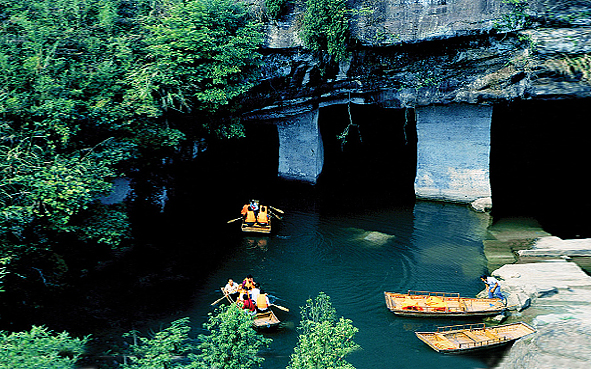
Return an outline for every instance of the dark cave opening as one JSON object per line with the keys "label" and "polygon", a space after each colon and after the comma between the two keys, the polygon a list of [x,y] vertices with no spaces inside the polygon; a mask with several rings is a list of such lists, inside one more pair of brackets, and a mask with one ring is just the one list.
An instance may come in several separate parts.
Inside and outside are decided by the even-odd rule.
{"label": "dark cave opening", "polygon": [[495,105],[492,118],[490,171],[493,200],[493,214],[496,218],[508,216],[529,216],[538,220],[545,230],[562,238],[591,237],[589,205],[591,201],[587,193],[588,185],[586,177],[589,160],[587,127],[589,107],[591,99],[577,100],[533,101],[519,101]]}
{"label": "dark cave opening", "polygon": [[324,147],[324,167],[317,184],[326,201],[339,202],[354,201],[366,205],[389,203],[393,205],[414,202],[414,179],[416,171],[416,148],[417,140],[414,110],[384,108],[373,105],[342,104],[321,108],[319,116],[319,125]]}

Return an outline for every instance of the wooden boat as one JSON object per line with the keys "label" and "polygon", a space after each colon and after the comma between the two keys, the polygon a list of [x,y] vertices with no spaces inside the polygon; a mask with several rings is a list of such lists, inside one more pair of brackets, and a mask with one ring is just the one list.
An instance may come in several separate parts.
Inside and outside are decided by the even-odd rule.
{"label": "wooden boat", "polygon": [[417,337],[437,352],[446,353],[460,353],[483,349],[492,348],[508,344],[536,332],[534,328],[523,322],[508,324],[491,327],[486,327],[484,323],[438,327],[437,332],[415,332]]}
{"label": "wooden boat", "polygon": [[384,292],[387,307],[395,314],[404,316],[421,317],[464,317],[497,315],[507,308],[501,299],[488,299],[460,297],[458,293],[415,291],[409,291],[405,294],[388,292]]}
{"label": "wooden boat", "polygon": [[254,316],[253,321],[253,325],[255,329],[269,329],[277,327],[280,323],[280,321],[273,312],[272,310],[268,309],[267,311],[258,313]]}
{"label": "wooden boat", "polygon": [[251,223],[247,223],[245,218],[242,219],[242,227],[241,225],[242,232],[252,233],[256,233],[269,234],[271,231],[271,216],[270,207],[265,205],[261,205],[258,200],[251,200],[255,202],[259,209],[266,208],[267,214],[268,214],[267,219],[267,224],[262,224],[257,222]]}

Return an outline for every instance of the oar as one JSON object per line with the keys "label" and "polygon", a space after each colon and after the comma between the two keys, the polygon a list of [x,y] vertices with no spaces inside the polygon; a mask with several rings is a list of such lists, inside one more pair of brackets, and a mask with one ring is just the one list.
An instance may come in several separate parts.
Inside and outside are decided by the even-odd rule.
{"label": "oar", "polygon": [[224,296],[223,296],[212,303],[211,302],[211,306],[213,306],[220,302],[222,300],[226,298],[225,294]]}
{"label": "oar", "polygon": [[279,309],[284,311],[289,312],[289,309],[285,307],[274,304],[271,304],[271,306],[273,306]]}
{"label": "oar", "polygon": [[279,220],[283,220],[281,219],[283,218],[271,212],[269,212],[269,214]]}
{"label": "oar", "polygon": [[269,208],[278,212],[282,214],[286,213],[280,209],[276,208],[272,206],[269,206]]}
{"label": "oar", "polygon": [[228,294],[226,294],[223,290],[223,288],[221,289],[224,294],[224,296],[223,296],[212,303],[211,302],[211,306],[214,306],[215,305],[225,298],[227,298]]}
{"label": "oar", "polygon": [[239,218],[234,219],[227,222],[227,223],[231,223],[241,219],[243,219],[243,217],[239,217]]}

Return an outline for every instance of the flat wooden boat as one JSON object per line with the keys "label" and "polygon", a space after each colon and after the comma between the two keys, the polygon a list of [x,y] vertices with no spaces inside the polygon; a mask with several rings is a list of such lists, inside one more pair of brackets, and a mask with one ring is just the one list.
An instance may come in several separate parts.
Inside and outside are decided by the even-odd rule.
{"label": "flat wooden boat", "polygon": [[491,327],[486,327],[484,323],[438,327],[437,331],[433,332],[415,332],[416,336],[434,350],[443,353],[460,353],[483,349],[493,348],[508,344],[536,332],[536,330],[527,324],[522,322],[508,324]]}
{"label": "flat wooden boat", "polygon": [[257,329],[269,329],[277,327],[280,323],[280,321],[273,312],[273,311],[269,309],[264,312],[260,312],[255,315],[253,319],[253,326]]}
{"label": "flat wooden boat", "polygon": [[257,223],[250,225],[244,222],[244,219],[242,222],[242,232],[257,233],[269,234],[271,231],[271,220],[269,217],[268,222],[266,225],[264,225]]}
{"label": "flat wooden boat", "polygon": [[395,314],[403,316],[420,317],[459,317],[490,316],[499,314],[507,308],[501,299],[487,299],[460,297],[458,293],[435,292],[421,291],[409,291],[405,294],[389,292],[384,292],[387,307]]}

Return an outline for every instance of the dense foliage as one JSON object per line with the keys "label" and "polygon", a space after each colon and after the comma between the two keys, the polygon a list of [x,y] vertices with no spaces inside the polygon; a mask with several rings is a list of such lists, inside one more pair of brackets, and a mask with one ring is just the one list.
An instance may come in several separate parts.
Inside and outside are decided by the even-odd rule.
{"label": "dense foliage", "polygon": [[[257,50],[263,37],[241,1],[225,0],[0,0],[0,253],[8,272],[18,269],[19,260],[41,251],[50,252],[62,241],[119,247],[131,237],[128,212],[124,205],[104,205],[98,200],[110,192],[112,178],[129,174],[129,169],[170,153],[184,139],[197,135],[233,136],[243,134],[237,121],[222,125],[214,123],[222,108],[228,111],[229,102],[252,86],[259,57]],[[190,114],[192,119],[181,119],[178,114]],[[19,271],[25,279],[27,272]]]}
{"label": "dense foliage", "polygon": [[347,42],[349,34],[349,18],[350,12],[347,7],[347,0],[306,0],[306,10],[302,22],[300,35],[306,47],[314,51],[325,51],[337,61],[345,59],[348,55],[347,50]]}
{"label": "dense foliage", "polygon": [[125,335],[127,337],[133,337],[134,341],[130,347],[130,352],[125,361],[120,367],[124,369],[141,369],[146,368],[161,369],[184,368],[191,368],[195,366],[186,366],[179,358],[191,352],[195,348],[190,342],[189,334],[190,331],[189,318],[182,318],[171,323],[170,326],[154,334],[153,337],[140,337],[137,332],[131,332]]}
{"label": "dense foliage", "polygon": [[332,306],[329,296],[321,292],[314,300],[308,299],[305,306],[301,308],[302,319],[298,328],[299,334],[297,345],[291,357],[288,369],[353,369],[354,367],[343,358],[360,347],[352,340],[358,331],[352,324],[351,320],[342,317],[337,319],[335,310]]}
{"label": "dense foliage", "polygon": [[222,306],[213,314],[209,314],[208,322],[203,325],[210,335],[200,335],[201,342],[199,346],[200,351],[198,368],[205,369],[213,368],[236,369],[247,369],[261,364],[265,359],[257,355],[261,348],[268,346],[272,340],[256,333],[252,327],[252,317],[234,304],[230,306]]}
{"label": "dense foliage", "polygon": [[509,10],[501,15],[500,19],[495,22],[495,28],[501,32],[508,32],[520,29],[526,26],[529,21],[530,15],[528,14],[529,10],[529,5],[528,0],[502,0],[502,2]]}
{"label": "dense foliage", "polygon": [[265,4],[267,11],[268,15],[272,18],[277,19],[279,18],[286,12],[287,6],[290,1],[291,0],[265,0]]}
{"label": "dense foliage", "polygon": [[78,357],[83,353],[84,347],[89,338],[80,339],[71,337],[65,332],[57,334],[44,327],[38,327],[34,326],[30,331],[15,333],[0,332],[0,369],[74,369]]}
{"label": "dense foliage", "polygon": [[208,320],[203,326],[210,334],[198,336],[201,343],[197,344],[189,337],[190,327],[188,318],[183,318],[175,321],[167,328],[155,334],[151,337],[140,337],[137,332],[131,332],[125,337],[134,337],[134,342],[130,347],[130,352],[126,359],[126,363],[121,365],[121,369],[169,369],[176,368],[193,369],[200,368],[247,369],[261,364],[264,359],[256,355],[261,348],[268,345],[272,340],[256,333],[252,326],[252,317],[244,311],[235,305],[219,307],[214,313],[210,313]]}

